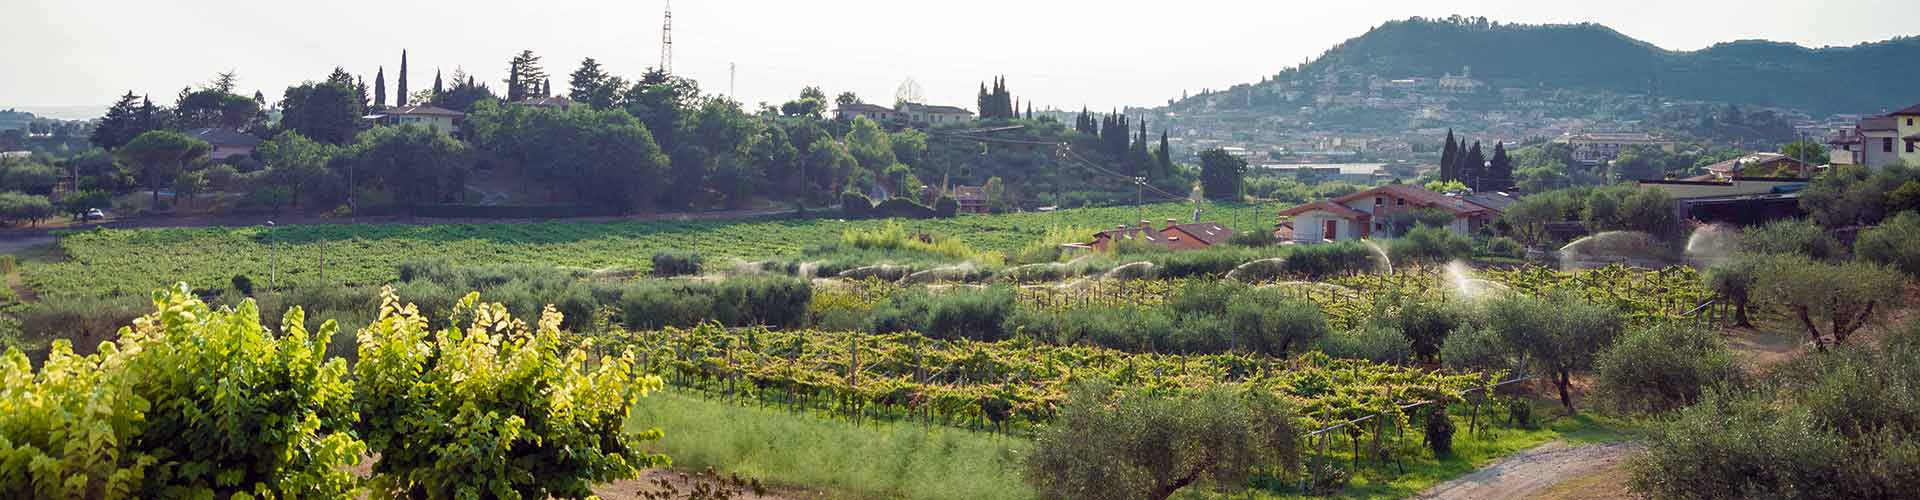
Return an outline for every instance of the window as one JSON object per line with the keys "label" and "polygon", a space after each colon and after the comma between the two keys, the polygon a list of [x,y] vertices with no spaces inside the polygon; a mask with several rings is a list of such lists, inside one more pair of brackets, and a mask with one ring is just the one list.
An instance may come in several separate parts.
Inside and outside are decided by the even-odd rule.
{"label": "window", "polygon": [[1892,138],[1883,138],[1883,152],[1893,152],[1893,148],[1892,144],[1893,142]]}
{"label": "window", "polygon": [[1396,198],[1396,206],[1404,206],[1405,204],[1405,199],[1403,198]]}
{"label": "window", "polygon": [[1384,198],[1382,197],[1376,197],[1375,200],[1375,205],[1377,206],[1384,205]]}
{"label": "window", "polygon": [[1905,153],[1915,153],[1915,141],[1910,140],[1905,142]]}

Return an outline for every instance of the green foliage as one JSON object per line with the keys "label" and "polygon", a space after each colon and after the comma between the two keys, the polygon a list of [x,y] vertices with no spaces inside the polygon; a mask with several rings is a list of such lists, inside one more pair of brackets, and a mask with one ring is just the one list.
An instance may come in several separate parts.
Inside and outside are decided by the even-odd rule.
{"label": "green foliage", "polygon": [[1211,388],[1185,399],[1167,398],[1135,390],[1115,390],[1107,386],[1091,385],[1075,389],[1057,422],[1036,439],[1033,451],[1026,464],[1026,478],[1044,498],[1166,499],[1190,485],[1227,489],[1242,488],[1253,474],[1270,470],[1291,471],[1299,468],[1301,431],[1294,423],[1292,406],[1277,398],[1241,393],[1225,387]]}
{"label": "green foliage", "polygon": [[1823,346],[1834,343],[1844,343],[1851,334],[1877,319],[1877,314],[1898,307],[1902,294],[1897,292],[1903,285],[1902,275],[1892,268],[1868,262],[1854,261],[1835,264],[1813,261],[1803,256],[1788,254],[1761,257],[1755,264],[1760,271],[1754,286],[1755,294],[1765,303],[1782,305],[1806,329],[1811,341]]}
{"label": "green foliage", "polygon": [[[340,145],[349,144],[360,129],[362,117],[366,115],[365,102],[350,82],[342,81],[337,77],[320,83],[309,82],[288,88],[281,99],[282,117],[279,125],[281,129],[297,132],[306,137],[329,144]],[[344,75],[343,71],[336,67],[335,75]]]}
{"label": "green foliage", "polygon": [[1451,457],[1453,453],[1453,437],[1455,433],[1455,426],[1447,412],[1446,405],[1431,405],[1431,410],[1427,413],[1423,428],[1425,441],[1436,458],[1444,458]]}
{"label": "green foliage", "polygon": [[1632,330],[1597,357],[1594,368],[1596,393],[1613,408],[1624,411],[1659,413],[1687,407],[1697,402],[1708,389],[1716,387],[1736,387],[1742,382],[1743,374],[1736,358],[1715,331],[1684,325],[1662,325]]}
{"label": "green foliage", "polygon": [[930,219],[940,215],[936,210],[909,199],[896,197],[885,200],[874,206],[871,215],[878,218]]}
{"label": "green foliage", "polygon": [[1506,345],[1498,332],[1488,328],[1481,327],[1467,323],[1447,335],[1439,353],[1444,366],[1454,370],[1491,371],[1510,369],[1513,365],[1514,352]]}
{"label": "green foliage", "polygon": [[1762,497],[1771,498],[1896,498],[1920,488],[1920,441],[1913,430],[1920,427],[1920,386],[1920,324],[1910,324],[1878,349],[1854,345],[1792,361],[1749,389],[1711,392],[1698,404],[1679,412],[1678,417],[1664,422],[1648,440],[1646,451],[1628,460],[1631,488],[1638,494],[1659,498],[1694,499]]}
{"label": "green foliage", "polygon": [[1903,212],[1884,221],[1881,225],[1862,231],[1855,243],[1854,252],[1862,259],[1898,269],[1906,273],[1911,277],[1920,278],[1920,213],[1910,212]]}
{"label": "green foliage", "polygon": [[1572,373],[1590,370],[1597,355],[1620,335],[1624,323],[1618,312],[1605,307],[1593,305],[1567,295],[1557,295],[1543,298],[1523,295],[1508,295],[1495,298],[1487,304],[1487,322],[1490,328],[1498,333],[1508,351],[1521,353],[1545,375],[1550,377],[1559,390],[1561,402],[1570,413],[1574,411],[1570,390]]}
{"label": "green foliage", "polygon": [[653,275],[661,277],[668,277],[699,274],[702,270],[703,256],[696,251],[672,249],[656,252],[652,257]]}
{"label": "green foliage", "polygon": [[[475,148],[515,169],[523,178],[544,184],[550,198],[568,199],[622,213],[657,204],[669,185],[686,186],[681,192],[692,193],[707,185],[706,178],[696,178],[685,184],[681,179],[663,182],[670,163],[665,148],[656,143],[657,133],[622,109],[599,110],[589,105],[562,109],[481,102],[466,121]],[[751,183],[752,179],[736,179],[741,183]]]}
{"label": "green foliage", "polygon": [[910,289],[894,295],[886,301],[874,307],[868,321],[868,330],[879,333],[920,332],[937,339],[965,339],[987,341],[1001,340],[1011,332],[1012,325],[1006,321],[1014,309],[1014,294],[1012,288],[996,286],[979,290],[954,289],[935,293],[923,288]]}
{"label": "green foliage", "polygon": [[1829,229],[1837,229],[1850,226],[1875,224],[1899,208],[1895,206],[1889,206],[1890,194],[1897,193],[1908,182],[1920,180],[1920,172],[1906,165],[1895,164],[1872,170],[1862,165],[1836,165],[1815,178],[1802,194],[1800,204],[1812,220]]}
{"label": "green foliage", "polygon": [[1525,258],[1526,250],[1517,240],[1503,236],[1488,239],[1485,248],[1486,255],[1516,259]]}
{"label": "green foliage", "polygon": [[347,154],[358,170],[362,182],[376,183],[391,191],[404,205],[434,204],[446,201],[463,193],[473,160],[466,144],[426,126],[405,125],[396,127],[379,127],[362,132]]}
{"label": "green foliage", "polygon": [[1203,191],[1208,199],[1219,200],[1236,200],[1241,196],[1243,179],[1247,169],[1247,162],[1228,153],[1223,149],[1216,148],[1204,152],[1200,155],[1201,169],[1200,179]]}
{"label": "green foliage", "polygon": [[1835,259],[1842,256],[1842,247],[1824,229],[1806,220],[1789,219],[1774,221],[1742,231],[1739,240],[1739,247],[1742,252],[1757,254],[1798,254],[1817,260]]}
{"label": "green foliage", "polygon": [[1403,302],[1393,319],[1394,325],[1410,344],[1413,352],[1422,359],[1432,360],[1439,356],[1449,334],[1461,326],[1462,320],[1459,313],[1443,304],[1417,299],[1410,299]]}
{"label": "green foliage", "polygon": [[851,192],[842,193],[840,201],[843,218],[851,219],[860,219],[869,217],[875,212],[872,200],[863,194]]}
{"label": "green foliage", "polygon": [[657,428],[634,434],[621,430],[638,399],[662,386],[655,376],[633,377],[634,353],[602,357],[591,368],[584,350],[562,351],[561,316],[549,306],[534,328],[512,318],[501,304],[482,304],[476,292],[460,300],[450,316],[456,325],[433,333],[413,305],[403,305],[390,289],[383,292],[380,317],[360,334],[353,409],[362,418],[356,432],[367,440],[367,450],[380,455],[371,485],[377,491],[438,498],[490,496],[497,498],[586,498],[595,483],[634,477],[640,469],[669,463],[666,457],[641,450],[641,442],[662,436]]}
{"label": "green foliage", "polygon": [[1451,224],[1456,218],[1451,213],[1444,210],[1429,208],[1421,208],[1392,214],[1386,217],[1387,233],[1392,236],[1404,236],[1418,226],[1424,226],[1436,228],[1444,228]]}
{"label": "green foliage", "polygon": [[1279,242],[1273,231],[1261,229],[1255,229],[1257,230],[1237,232],[1229,239],[1228,243],[1235,246],[1253,248],[1269,247],[1279,244]]}
{"label": "green foliage", "polygon": [[1355,359],[1386,364],[1404,364],[1415,358],[1415,352],[1409,338],[1390,325],[1375,324],[1353,332],[1339,332],[1331,333],[1320,339],[1319,346],[1320,350],[1330,356],[1343,359]]}
{"label": "green foliage", "polygon": [[1250,350],[1276,356],[1285,355],[1297,346],[1303,347],[1331,334],[1325,315],[1315,304],[1292,297],[1279,290],[1270,288],[1255,288],[1234,295],[1226,304],[1225,317],[1228,328],[1239,341]]}
{"label": "green foliage", "polygon": [[0,472],[0,493],[16,498],[253,497],[349,497],[358,483],[348,468],[358,463],[368,448],[354,435],[353,390],[344,361],[323,362],[325,341],[337,328],[331,322],[309,335],[298,309],[288,313],[278,336],[260,324],[254,302],[246,301],[236,310],[213,310],[183,285],[153,295],[154,312],[120,331],[119,341],[103,344],[98,354],[77,357],[66,341],[59,341],[37,374],[20,351],[7,352],[0,366]]}
{"label": "green foliage", "polygon": [[211,152],[211,147],[207,142],[168,130],[156,130],[141,134],[116,151],[116,155],[124,162],[136,168],[139,176],[152,191],[154,202],[158,203],[158,192],[163,185],[170,184],[174,176],[178,175],[186,166]]}
{"label": "green foliage", "polygon": [[1472,256],[1472,242],[1465,237],[1456,234],[1444,227],[1420,225],[1414,227],[1403,236],[1393,239],[1389,245],[1389,253],[1395,262],[1403,262],[1433,264],[1438,264]]}
{"label": "green foliage", "polygon": [[1751,326],[1748,310],[1760,275],[1764,272],[1762,265],[1764,258],[1742,255],[1714,265],[1707,270],[1705,278],[1709,288],[1732,303],[1735,308],[1735,322],[1741,326]]}
{"label": "green foliage", "polygon": [[28,223],[35,224],[56,214],[56,210],[52,204],[45,196],[26,194],[17,192],[5,192],[0,194],[0,219],[10,223]]}

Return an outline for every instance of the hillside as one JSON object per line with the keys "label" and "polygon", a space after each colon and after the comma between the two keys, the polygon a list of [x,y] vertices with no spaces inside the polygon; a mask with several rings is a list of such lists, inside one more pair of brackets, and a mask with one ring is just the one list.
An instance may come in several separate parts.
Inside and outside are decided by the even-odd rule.
{"label": "hillside", "polygon": [[1871,112],[1900,103],[1920,102],[1920,88],[1910,84],[1920,78],[1920,66],[1898,62],[1920,60],[1920,37],[1905,37],[1853,46],[1812,49],[1789,43],[1747,40],[1722,43],[1698,51],[1668,51],[1598,24],[1524,25],[1489,23],[1481,19],[1434,20],[1416,19],[1389,22],[1336,46],[1295,72],[1282,73],[1279,79],[1346,71],[1390,78],[1435,77],[1470,66],[1474,77],[1499,87],[1582,88],[1637,94],[1650,92],[1668,97],[1803,109],[1814,113]]}

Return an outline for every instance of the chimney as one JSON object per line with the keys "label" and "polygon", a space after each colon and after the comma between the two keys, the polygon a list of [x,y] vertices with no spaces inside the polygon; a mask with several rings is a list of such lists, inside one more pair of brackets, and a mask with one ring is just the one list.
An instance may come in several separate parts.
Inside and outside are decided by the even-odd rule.
{"label": "chimney", "polygon": [[1173,226],[1177,224],[1178,219],[1174,218],[1168,218],[1164,220],[1169,227]]}
{"label": "chimney", "polygon": [[1143,229],[1151,230],[1151,222],[1147,220],[1139,220],[1139,226]]}

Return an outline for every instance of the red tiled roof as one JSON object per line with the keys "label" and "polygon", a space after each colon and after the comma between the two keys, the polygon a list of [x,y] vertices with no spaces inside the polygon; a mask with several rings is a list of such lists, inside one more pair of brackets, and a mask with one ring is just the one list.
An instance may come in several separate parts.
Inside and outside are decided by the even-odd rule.
{"label": "red tiled roof", "polygon": [[1235,234],[1232,230],[1214,222],[1204,222],[1200,223],[1180,224],[1168,226],[1163,232],[1167,231],[1178,230],[1209,246],[1229,240]]}
{"label": "red tiled roof", "polygon": [[1344,218],[1353,219],[1368,219],[1370,215],[1334,202],[1325,200],[1320,200],[1286,209],[1279,212],[1279,216],[1293,216],[1312,211],[1325,211]]}
{"label": "red tiled roof", "polygon": [[1890,113],[1885,116],[1920,116],[1920,104],[1916,104],[1904,109]]}
{"label": "red tiled roof", "polygon": [[385,110],[382,114],[391,116],[404,115],[421,115],[444,116],[459,117],[464,116],[464,113],[448,109],[427,105],[421,105],[417,106],[404,106],[396,107]]}
{"label": "red tiled roof", "polygon": [[1487,208],[1476,205],[1420,187],[1406,184],[1389,184],[1335,199],[1336,204],[1385,194],[1389,194],[1410,200],[1415,206],[1440,208],[1453,212],[1457,215],[1471,214],[1488,210]]}

